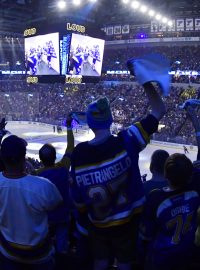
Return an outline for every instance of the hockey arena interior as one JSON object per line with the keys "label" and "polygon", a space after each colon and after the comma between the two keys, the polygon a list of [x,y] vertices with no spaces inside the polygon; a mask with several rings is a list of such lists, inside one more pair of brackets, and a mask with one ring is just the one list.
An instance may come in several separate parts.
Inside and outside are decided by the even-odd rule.
{"label": "hockey arena interior", "polygon": [[200,64],[200,0],[194,0],[44,0],[0,0],[0,224],[0,270],[196,270],[200,269]]}

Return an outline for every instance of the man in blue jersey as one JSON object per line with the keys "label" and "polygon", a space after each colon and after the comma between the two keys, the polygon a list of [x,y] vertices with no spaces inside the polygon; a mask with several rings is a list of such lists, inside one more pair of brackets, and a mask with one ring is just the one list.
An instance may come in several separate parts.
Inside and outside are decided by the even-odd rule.
{"label": "man in blue jersey", "polygon": [[72,155],[72,174],[73,178],[72,191],[73,200],[80,211],[86,211],[91,223],[91,227],[88,234],[92,241],[92,248],[94,255],[94,270],[100,270],[107,269],[109,262],[109,257],[114,254],[118,261],[118,266],[120,270],[130,270],[137,233],[138,216],[142,209],[145,200],[143,186],[138,165],[139,152],[143,150],[149,141],[150,135],[157,131],[158,126],[158,122],[165,113],[165,107],[159,95],[151,83],[145,83],[143,86],[151,107],[151,113],[143,119],[118,134],[118,136],[113,136],[110,131],[110,127],[113,121],[111,110],[107,98],[101,98],[88,106],[87,115],[87,121],[89,126],[95,134],[95,138],[88,142],[84,142],[77,145]]}
{"label": "man in blue jersey", "polygon": [[195,234],[197,226],[197,212],[200,202],[200,198],[198,192],[189,185],[192,174],[193,168],[192,162],[183,154],[177,154],[170,155],[165,164],[165,176],[168,180],[169,186],[165,188],[152,191],[146,203],[140,228],[141,233],[141,237],[148,247],[147,249],[146,256],[147,261],[145,269],[160,269],[165,270],[186,269],[191,264],[193,259],[192,257],[196,252],[194,244]]}

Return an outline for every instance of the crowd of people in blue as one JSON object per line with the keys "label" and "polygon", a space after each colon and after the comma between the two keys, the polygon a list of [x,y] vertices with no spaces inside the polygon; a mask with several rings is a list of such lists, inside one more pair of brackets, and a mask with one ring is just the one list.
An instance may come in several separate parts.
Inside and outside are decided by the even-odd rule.
{"label": "crowd of people in blue", "polygon": [[[152,52],[156,52],[166,56],[171,62],[171,70],[176,72],[172,79],[173,82],[184,83],[200,83],[199,76],[191,72],[200,72],[199,67],[199,57],[198,53],[199,49],[199,44],[191,44],[187,45],[179,44],[164,44],[163,42],[162,46],[157,46],[157,44],[152,45],[150,44],[140,44],[137,46],[132,46],[124,47],[119,49],[114,45],[109,47],[104,51],[103,64],[102,71],[103,75],[102,79],[112,81],[112,80],[125,81],[131,81],[135,79],[127,75],[108,75],[106,71],[127,71],[126,62],[128,58],[135,57],[139,57],[145,54]],[[8,51],[6,46],[1,49],[3,49],[2,54],[1,62],[6,65],[2,65],[0,70],[25,70],[24,59],[23,42],[20,38],[19,40],[14,39],[14,44],[16,43],[14,54],[12,54]],[[88,48],[86,48],[81,51],[82,58],[80,61],[75,59],[75,63],[83,62],[87,60]],[[44,53],[48,55],[48,49],[50,57],[55,57],[55,53],[53,48],[52,48],[51,44],[47,45],[50,49],[44,48]],[[96,48],[90,54],[94,60],[94,63],[99,60],[99,55],[98,48]],[[40,52],[41,48],[35,48],[35,52],[36,58],[40,57]],[[190,72],[187,76],[183,75],[182,71]],[[77,67],[77,73],[79,74],[78,68],[79,64]],[[20,65],[16,64],[20,62]],[[77,52],[78,54],[78,47]],[[27,68],[27,61],[26,66]]]}
{"label": "crowd of people in blue", "polygon": [[[199,102],[199,90],[192,86],[183,87],[171,86],[170,97],[162,97],[159,85],[152,84],[151,81],[144,81],[140,86],[134,83],[114,84],[113,83],[81,86],[73,85],[64,88],[60,84],[50,85],[25,86],[25,82],[0,81],[2,97],[0,131],[1,140],[0,157],[0,270],[21,270],[26,269],[41,270],[65,269],[74,270],[103,270],[110,269],[129,270],[133,269],[194,270],[200,267],[199,255],[200,237],[200,187],[199,183],[200,171],[199,167],[200,151],[194,164],[186,155],[175,153],[171,155],[163,150],[158,150],[151,156],[150,169],[153,178],[146,182],[142,181],[138,164],[139,154],[147,145],[152,137],[164,140],[171,139],[170,134],[191,139],[191,135],[197,146],[200,150]],[[6,128],[8,116],[14,120],[25,120],[44,121],[48,119],[53,124],[66,118],[65,124],[67,129],[66,150],[61,160],[56,163],[56,149],[50,144],[44,144],[39,151],[40,163],[26,158],[27,141],[10,133]],[[74,111],[86,111],[87,126],[95,133],[94,139],[74,145],[74,138],[72,124]],[[119,127],[113,136],[112,128],[116,121]],[[23,105],[27,106],[22,111]]]}
{"label": "crowd of people in blue", "polygon": [[[0,85],[1,91],[0,96],[1,100],[0,107],[0,112],[2,116],[15,121],[34,121],[58,125],[62,124],[62,120],[66,115],[72,111],[85,111],[86,107],[91,101],[97,99],[100,95],[106,96],[110,99],[114,120],[113,128],[118,129],[125,128],[138,119],[146,112],[148,105],[147,99],[143,95],[143,88],[137,84],[130,82],[124,82],[121,84],[110,82],[109,83],[101,82],[97,84],[75,85],[65,86],[61,84],[47,84],[27,85],[24,80],[13,81],[9,79],[0,81]],[[180,84],[172,86],[169,96],[164,98],[167,109],[165,116],[161,120],[162,128],[152,136],[157,140],[161,140],[190,145],[195,145],[196,141],[194,133],[190,134],[193,128],[184,111],[178,107],[188,98],[199,98],[199,87],[191,85],[184,85]],[[21,109],[23,105],[23,110]]]}

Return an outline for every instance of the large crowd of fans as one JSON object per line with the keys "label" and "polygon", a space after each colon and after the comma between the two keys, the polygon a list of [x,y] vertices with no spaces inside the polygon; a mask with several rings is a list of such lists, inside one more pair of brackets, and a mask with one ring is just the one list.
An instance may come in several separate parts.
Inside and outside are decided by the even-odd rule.
{"label": "large crowd of fans", "polygon": [[106,49],[104,56],[104,63],[103,68],[106,70],[127,70],[126,63],[127,59],[140,57],[146,54],[153,53],[158,53],[166,56],[170,60],[171,64],[171,69],[176,70],[178,69],[184,71],[200,71],[199,64],[200,59],[198,55],[199,47],[198,45],[188,46],[179,46],[175,44],[167,46],[151,46],[143,45],[137,46],[118,49],[117,48],[113,49]]}
{"label": "large crowd of fans", "polygon": [[[171,67],[171,71],[175,71],[175,75],[172,76],[172,81],[179,83],[190,83],[188,82],[197,83],[200,81],[199,76],[190,74],[186,76],[179,73],[179,71],[195,71],[200,72],[199,63],[199,57],[197,53],[199,49],[199,45],[185,46],[172,45],[164,46],[149,46],[145,45],[135,46],[118,49],[114,48],[107,49],[105,50],[103,67],[103,73],[105,74],[109,71],[126,71],[127,69],[126,63],[127,59],[140,57],[146,54],[153,53],[158,53],[166,56],[170,61]],[[120,80],[124,81],[131,80],[135,79],[131,77],[126,75],[108,75],[108,74],[103,77],[103,80]]]}
{"label": "large crowd of fans", "polygon": [[[182,111],[178,106],[189,98],[198,98],[199,94],[198,90],[190,86],[188,88],[172,87],[170,96],[162,100],[159,96],[159,90],[149,83],[141,86],[130,83],[111,85],[98,84],[81,86],[71,85],[64,89],[61,84],[49,85],[29,85],[27,89],[22,81],[10,90],[11,83],[5,82],[1,98],[3,105],[1,115],[18,120],[56,121],[65,115],[67,131],[67,146],[63,158],[56,164],[56,150],[51,144],[44,144],[39,151],[40,162],[29,158],[25,160],[26,150],[26,141],[14,135],[2,139],[0,154],[0,182],[2,213],[1,220],[2,226],[1,233],[0,266],[2,270],[12,269],[53,270],[93,270],[106,270],[110,269],[129,270],[154,270],[161,269],[172,270],[181,268],[187,270],[197,270],[199,266],[198,254],[200,242],[197,220],[199,203],[199,169],[184,154],[174,154],[170,156],[166,151],[159,150],[152,154],[150,168],[152,179],[147,183],[142,183],[137,165],[139,152],[147,145],[150,135],[166,141],[172,136],[185,132],[185,137],[197,136],[198,130],[189,116],[188,111]],[[87,111],[87,121],[89,126],[95,133],[95,137],[90,143],[84,142],[74,147],[71,111]],[[114,125],[118,124],[121,128],[128,127],[119,136],[111,136],[110,127],[113,121],[112,113],[114,117]],[[0,126],[1,137],[7,133],[5,117],[1,119]],[[180,223],[183,227],[177,232],[176,225]],[[160,132],[155,134],[159,122],[161,126]],[[88,188],[91,180],[97,184]],[[92,165],[92,173],[90,164],[97,164],[98,160],[100,167]],[[16,212],[22,214],[20,221]],[[107,99],[100,96],[107,96],[110,100],[110,105]],[[190,116],[195,112],[191,107]],[[118,186],[112,186],[115,180]],[[80,95],[83,101],[80,106]],[[132,180],[126,182],[126,178]],[[107,194],[107,186],[110,190]],[[144,194],[147,200],[145,204]],[[112,179],[109,187],[108,182]]]}
{"label": "large crowd of fans", "polygon": [[[46,84],[28,85],[23,81],[8,81],[0,81],[1,92],[0,93],[1,102],[0,107],[0,114],[10,120],[16,121],[18,120],[43,122],[57,125],[61,125],[63,120],[69,112],[85,111],[88,104],[100,96],[107,96],[110,100],[114,118],[115,127],[123,128],[138,120],[145,112],[148,108],[147,100],[143,98],[143,89],[137,84],[129,82],[123,82],[122,84],[112,83],[106,84],[102,82],[97,84],[73,85],[64,86],[61,84]],[[186,116],[184,111],[179,108],[182,103],[189,98],[199,98],[199,89],[190,85],[184,86],[171,86],[170,95],[166,98],[167,112],[161,123],[162,127],[157,134],[154,135],[154,139],[187,144],[196,144],[195,138],[191,133],[191,125]]]}
{"label": "large crowd of fans", "polygon": [[[125,48],[117,50],[109,49],[105,51],[103,71],[103,75],[99,83],[75,84],[26,84],[24,76],[0,76],[0,137],[1,141],[0,154],[0,203],[1,207],[0,224],[0,269],[5,270],[42,270],[81,270],[105,270],[109,269],[130,270],[173,270],[177,269],[190,270],[199,270],[200,222],[200,214],[198,208],[200,204],[199,172],[200,144],[199,105],[200,89],[195,83],[199,83],[199,76],[174,76],[170,88],[169,96],[161,98],[159,89],[149,82],[140,86],[131,75],[107,75],[106,70],[126,70],[127,59],[153,52],[162,54],[171,60],[171,70],[200,71],[199,64],[200,58],[198,54],[199,46],[167,46],[141,47]],[[54,128],[65,124],[67,131],[67,148],[61,160],[56,163],[56,149],[50,144],[43,145],[39,151],[39,161],[31,158],[26,158],[26,141],[14,135],[2,138],[7,133],[5,121],[29,121],[52,124]],[[152,179],[145,183],[145,177],[141,179],[138,164],[139,154],[151,139],[184,144],[184,150],[187,155],[187,145],[197,145],[199,149],[196,164],[192,163],[186,155],[176,153],[170,156],[166,151],[158,150],[149,158]],[[96,137],[89,142],[83,142],[74,147],[72,112],[86,112],[88,128],[93,130]],[[181,107],[187,99],[196,99],[197,105],[188,104]]]}

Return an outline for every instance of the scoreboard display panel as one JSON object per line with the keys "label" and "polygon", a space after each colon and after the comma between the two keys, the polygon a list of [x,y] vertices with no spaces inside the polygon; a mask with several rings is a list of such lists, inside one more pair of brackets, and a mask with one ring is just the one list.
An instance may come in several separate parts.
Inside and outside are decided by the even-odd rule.
{"label": "scoreboard display panel", "polygon": [[60,75],[60,61],[59,38],[59,33],[50,33],[50,34],[31,36],[33,37],[27,37],[25,40],[25,57],[26,71],[28,75],[36,76],[39,75]]}
{"label": "scoreboard display panel", "polygon": [[56,25],[49,27],[36,27],[24,31],[25,43],[25,61],[27,80],[28,83],[52,83],[57,82],[78,84],[88,82],[97,82],[101,75],[105,41],[99,37],[98,32],[91,28],[87,33],[86,28],[83,26],[67,23],[65,28]]}
{"label": "scoreboard display panel", "polygon": [[101,76],[101,72],[103,60],[103,57],[105,41],[101,39],[94,38],[89,36],[85,36],[77,34],[72,34],[71,41],[71,43],[69,55],[69,62],[68,67],[67,74],[73,75],[92,76]]}

